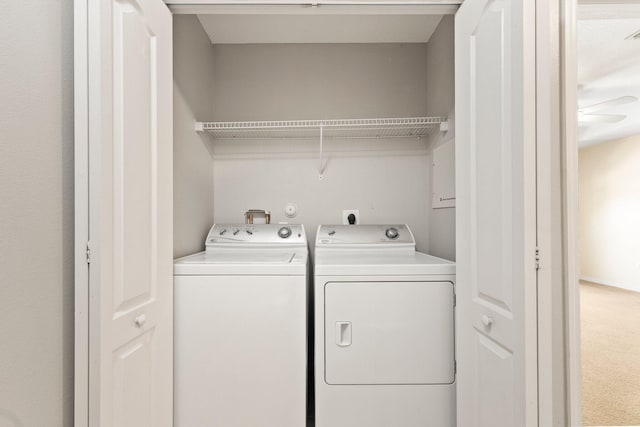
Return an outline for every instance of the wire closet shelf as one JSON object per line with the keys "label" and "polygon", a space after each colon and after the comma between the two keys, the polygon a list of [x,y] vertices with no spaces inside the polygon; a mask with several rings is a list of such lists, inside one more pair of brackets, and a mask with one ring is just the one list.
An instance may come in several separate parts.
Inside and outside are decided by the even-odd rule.
{"label": "wire closet shelf", "polygon": [[326,139],[371,139],[394,138],[419,138],[427,136],[437,129],[444,130],[442,126],[446,127],[446,118],[440,117],[415,117],[411,118],[350,119],[334,120],[309,120],[275,121],[216,122],[195,122],[196,130],[209,132],[214,138],[223,140],[244,139],[250,140],[257,139],[314,139],[320,137]]}

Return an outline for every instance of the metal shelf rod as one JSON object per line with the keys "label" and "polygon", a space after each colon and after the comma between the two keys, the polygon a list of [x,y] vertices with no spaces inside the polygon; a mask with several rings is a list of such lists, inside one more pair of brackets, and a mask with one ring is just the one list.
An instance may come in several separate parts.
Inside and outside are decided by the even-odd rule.
{"label": "metal shelf rod", "polygon": [[323,165],[323,127],[321,124],[320,129],[320,145],[319,162],[320,160],[319,167],[319,179],[322,180],[323,178],[323,174],[324,170]]}

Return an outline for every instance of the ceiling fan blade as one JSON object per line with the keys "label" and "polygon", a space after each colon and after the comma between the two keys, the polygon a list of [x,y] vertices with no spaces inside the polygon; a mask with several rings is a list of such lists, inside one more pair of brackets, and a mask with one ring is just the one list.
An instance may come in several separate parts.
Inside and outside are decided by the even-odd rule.
{"label": "ceiling fan blade", "polygon": [[628,116],[622,115],[616,115],[594,114],[586,114],[582,113],[584,114],[580,114],[578,119],[579,123],[617,123],[625,119]]}
{"label": "ceiling fan blade", "polygon": [[578,109],[585,114],[589,114],[595,112],[634,102],[638,101],[638,98],[634,96],[624,96],[617,98],[606,101],[581,108]]}

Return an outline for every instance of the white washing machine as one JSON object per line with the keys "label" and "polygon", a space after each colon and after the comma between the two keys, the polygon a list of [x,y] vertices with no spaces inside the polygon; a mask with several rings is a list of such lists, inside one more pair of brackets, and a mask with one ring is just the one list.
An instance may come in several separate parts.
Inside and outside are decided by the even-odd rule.
{"label": "white washing machine", "polygon": [[415,251],[415,239],[407,225],[321,225],[317,233],[315,251],[315,399],[316,427],[447,427],[456,425],[454,329],[455,284],[455,263]]}
{"label": "white washing machine", "polygon": [[211,228],[206,241],[206,251],[176,260],[175,267],[174,421],[175,427],[304,427],[306,423],[307,355],[308,245],[303,225],[216,225]]}

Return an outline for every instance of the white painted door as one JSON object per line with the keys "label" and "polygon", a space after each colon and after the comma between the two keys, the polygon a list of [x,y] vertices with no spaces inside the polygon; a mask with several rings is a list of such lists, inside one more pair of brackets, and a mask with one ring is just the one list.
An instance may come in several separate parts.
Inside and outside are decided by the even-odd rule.
{"label": "white painted door", "polygon": [[458,11],[455,22],[456,98],[456,114],[457,276],[457,357],[458,361],[457,396],[458,424],[466,427],[485,426],[498,427],[537,426],[536,265],[535,144],[535,0],[466,0]]}
{"label": "white painted door", "polygon": [[116,426],[157,427],[172,425],[173,286],[172,259],[172,17],[162,0],[88,0],[89,212],[90,265],[89,270],[89,426]]}

